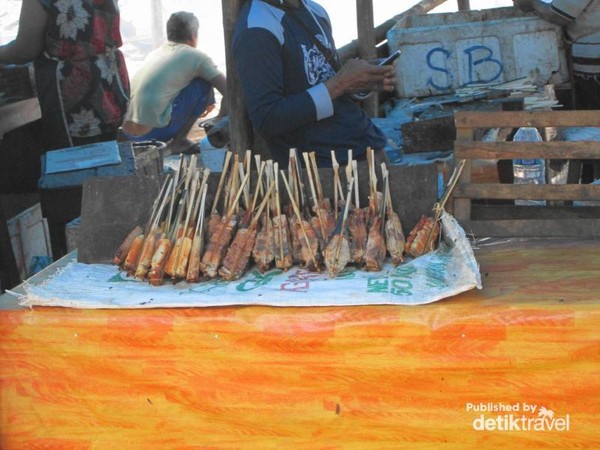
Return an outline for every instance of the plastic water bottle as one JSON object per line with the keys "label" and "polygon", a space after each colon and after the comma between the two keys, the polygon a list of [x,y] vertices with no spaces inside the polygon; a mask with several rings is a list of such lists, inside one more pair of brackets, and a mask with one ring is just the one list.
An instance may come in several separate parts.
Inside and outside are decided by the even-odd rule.
{"label": "plastic water bottle", "polygon": [[[545,161],[542,159],[514,159],[513,165],[514,184],[545,184]],[[543,140],[538,130],[534,127],[522,127],[517,130],[512,141],[525,142],[538,142]],[[515,200],[515,205],[546,205],[545,200]]]}

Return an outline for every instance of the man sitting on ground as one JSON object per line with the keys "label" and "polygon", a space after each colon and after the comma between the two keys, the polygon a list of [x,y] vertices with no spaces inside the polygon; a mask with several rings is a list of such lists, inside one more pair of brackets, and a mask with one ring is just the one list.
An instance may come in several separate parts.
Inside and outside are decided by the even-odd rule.
{"label": "man sitting on ground", "polygon": [[199,21],[191,12],[177,12],[172,14],[167,22],[167,42],[149,54],[140,69],[132,79],[130,102],[120,136],[121,140],[136,141],[156,140],[166,142],[171,153],[198,153],[199,145],[188,139],[187,135],[198,119],[209,113],[214,107],[214,87],[223,95],[219,116],[226,116],[225,105],[226,79],[207,55],[197,49]]}

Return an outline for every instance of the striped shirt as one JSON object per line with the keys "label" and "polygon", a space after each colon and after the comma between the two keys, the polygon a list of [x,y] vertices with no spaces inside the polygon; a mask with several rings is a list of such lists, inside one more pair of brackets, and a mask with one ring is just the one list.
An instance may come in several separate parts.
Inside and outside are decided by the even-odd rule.
{"label": "striped shirt", "polygon": [[576,73],[589,74],[600,74],[600,31],[584,37],[575,42],[572,47],[572,52],[573,68]]}

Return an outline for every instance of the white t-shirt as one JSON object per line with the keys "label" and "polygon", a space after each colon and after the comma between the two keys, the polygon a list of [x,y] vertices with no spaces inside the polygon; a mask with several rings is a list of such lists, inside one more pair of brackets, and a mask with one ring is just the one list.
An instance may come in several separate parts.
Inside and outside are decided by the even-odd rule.
{"label": "white t-shirt", "polygon": [[209,81],[221,73],[210,58],[202,52],[186,44],[167,42],[149,54],[141,67],[131,81],[130,102],[125,120],[155,128],[166,127],[170,122],[174,97],[195,78],[200,78]]}
{"label": "white t-shirt", "polygon": [[553,0],[551,4],[551,8],[554,13],[571,22],[566,25],[566,30],[569,36],[572,41],[577,41],[581,38],[596,32],[600,31],[600,0]]}

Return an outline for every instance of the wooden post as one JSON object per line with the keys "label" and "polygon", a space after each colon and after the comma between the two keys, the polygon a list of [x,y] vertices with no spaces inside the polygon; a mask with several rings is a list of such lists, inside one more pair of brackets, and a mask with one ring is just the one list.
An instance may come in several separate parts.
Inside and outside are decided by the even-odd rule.
{"label": "wooden post", "polygon": [[[402,13],[393,17],[382,24],[375,27],[375,43],[377,44],[385,40],[387,32],[400,20],[408,16],[426,13],[438,6],[446,2],[446,0],[421,0],[420,2]],[[358,56],[358,41],[355,40],[337,50],[342,64],[347,60]]]}
{"label": "wooden post", "polygon": [[459,11],[470,11],[470,0],[457,0],[458,8]]}
{"label": "wooden post", "polygon": [[166,27],[166,23],[163,19],[162,8],[162,0],[151,0],[151,19],[152,39],[153,49],[157,48],[164,43],[164,31]]}
{"label": "wooden post", "polygon": [[232,44],[232,36],[238,12],[244,0],[222,0],[223,22],[225,48],[227,80],[227,93],[230,129],[230,142],[229,147],[231,151],[241,154],[248,149],[252,149],[252,129],[248,117],[243,99],[242,90],[233,59],[231,50]]}
{"label": "wooden post", "polygon": [[[376,58],[377,56],[375,47],[376,43],[374,24],[373,4],[372,0],[356,0],[357,21],[358,53],[359,57],[367,60]],[[364,100],[362,106],[370,117],[377,117],[378,113],[378,95],[373,94],[368,99]]]}

